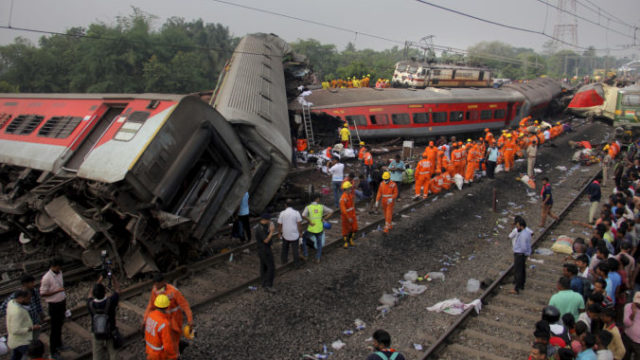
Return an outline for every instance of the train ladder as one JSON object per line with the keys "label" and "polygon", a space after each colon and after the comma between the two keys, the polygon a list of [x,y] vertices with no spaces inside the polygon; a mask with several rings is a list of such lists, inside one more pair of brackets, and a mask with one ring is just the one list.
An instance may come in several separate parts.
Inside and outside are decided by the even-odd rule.
{"label": "train ladder", "polygon": [[[361,137],[360,139],[358,128],[356,123],[354,120],[353,125],[358,142],[358,145],[361,141]],[[352,133],[350,131],[350,144],[353,149],[354,146],[354,141]]]}
{"label": "train ladder", "polygon": [[302,107],[303,121],[305,133],[309,147],[315,145],[315,141],[314,136],[312,124],[310,110],[310,106],[307,104],[303,104]]}

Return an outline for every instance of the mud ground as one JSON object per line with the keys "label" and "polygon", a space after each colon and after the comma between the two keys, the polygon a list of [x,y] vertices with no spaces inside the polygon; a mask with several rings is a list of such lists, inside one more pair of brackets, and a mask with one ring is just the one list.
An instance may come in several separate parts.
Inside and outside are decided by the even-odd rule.
{"label": "mud ground", "polygon": [[[447,196],[440,195],[399,219],[391,234],[385,238],[378,231],[358,240],[355,249],[333,251],[325,255],[320,265],[310,264],[276,279],[277,292],[273,294],[262,291],[248,291],[227,301],[212,305],[206,314],[199,313],[196,319],[197,338],[184,353],[184,359],[218,358],[273,359],[300,359],[303,355],[321,352],[324,344],[333,352],[332,359],[365,358],[369,351],[371,333],[378,328],[384,328],[391,333],[394,346],[411,359],[419,358],[421,352],[414,349],[414,343],[426,348],[455,320],[454,316],[428,312],[425,308],[443,300],[457,297],[468,303],[474,297],[465,291],[468,278],[495,279],[512,259],[509,243],[506,238],[514,214],[523,214],[533,230],[538,230],[540,208],[534,192],[515,180],[516,173],[499,174],[494,181],[488,179]],[[536,167],[544,171],[537,177],[548,176],[554,186],[554,192],[577,192],[585,180],[598,169],[577,167],[569,161],[573,152],[567,144],[568,140],[589,140],[599,143],[606,139],[609,128],[600,124],[588,124],[553,141],[555,146],[541,148]],[[406,298],[383,317],[377,309],[379,296],[401,286],[398,282],[407,270],[415,270],[422,274],[431,271],[445,270],[446,280],[427,283],[427,291],[419,296]],[[354,319],[362,319],[367,325],[366,330],[345,336],[342,331],[355,329]],[[331,350],[331,343],[339,339],[347,344],[342,350]],[[497,190],[498,212],[492,213],[493,188]],[[516,171],[526,171],[526,162],[516,162]],[[568,170],[558,170],[555,166],[565,166]]]}

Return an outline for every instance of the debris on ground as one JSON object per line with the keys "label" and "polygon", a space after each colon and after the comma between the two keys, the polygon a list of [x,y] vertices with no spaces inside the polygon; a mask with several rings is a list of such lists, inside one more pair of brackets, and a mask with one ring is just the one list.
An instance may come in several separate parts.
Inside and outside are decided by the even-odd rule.
{"label": "debris on ground", "polygon": [[539,255],[548,256],[553,255],[554,252],[550,249],[546,248],[539,248],[535,250],[535,253]]}
{"label": "debris on ground", "polygon": [[427,308],[428,311],[437,312],[443,312],[452,315],[459,315],[473,306],[478,314],[481,309],[481,300],[477,299],[470,303],[466,304],[461,301],[457,298],[445,300]]}
{"label": "debris on ground", "polygon": [[476,292],[480,289],[480,281],[472,278],[468,280],[466,288],[467,292],[475,293]]}

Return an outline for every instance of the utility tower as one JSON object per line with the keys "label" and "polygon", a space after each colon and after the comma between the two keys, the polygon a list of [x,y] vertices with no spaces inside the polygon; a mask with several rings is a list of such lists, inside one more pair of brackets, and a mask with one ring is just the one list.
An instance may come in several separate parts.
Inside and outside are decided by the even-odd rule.
{"label": "utility tower", "polygon": [[557,40],[555,42],[559,48],[567,48],[571,46],[578,46],[577,31],[577,19],[568,13],[576,13],[576,0],[558,0],[557,20],[554,28],[553,35]]}

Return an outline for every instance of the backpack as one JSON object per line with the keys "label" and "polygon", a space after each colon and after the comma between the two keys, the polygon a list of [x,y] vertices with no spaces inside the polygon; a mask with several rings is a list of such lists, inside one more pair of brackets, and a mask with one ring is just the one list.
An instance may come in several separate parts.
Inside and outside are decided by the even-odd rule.
{"label": "backpack", "polygon": [[90,309],[92,313],[92,332],[97,339],[107,339],[111,337],[111,326],[108,312],[109,312],[111,298],[107,298],[106,303],[104,308],[99,311],[94,307],[94,302],[92,301],[89,305]]}
{"label": "backpack", "polygon": [[381,360],[395,360],[397,357],[399,353],[398,352],[394,352],[390,357],[387,357],[383,352],[379,351],[375,353]]}

